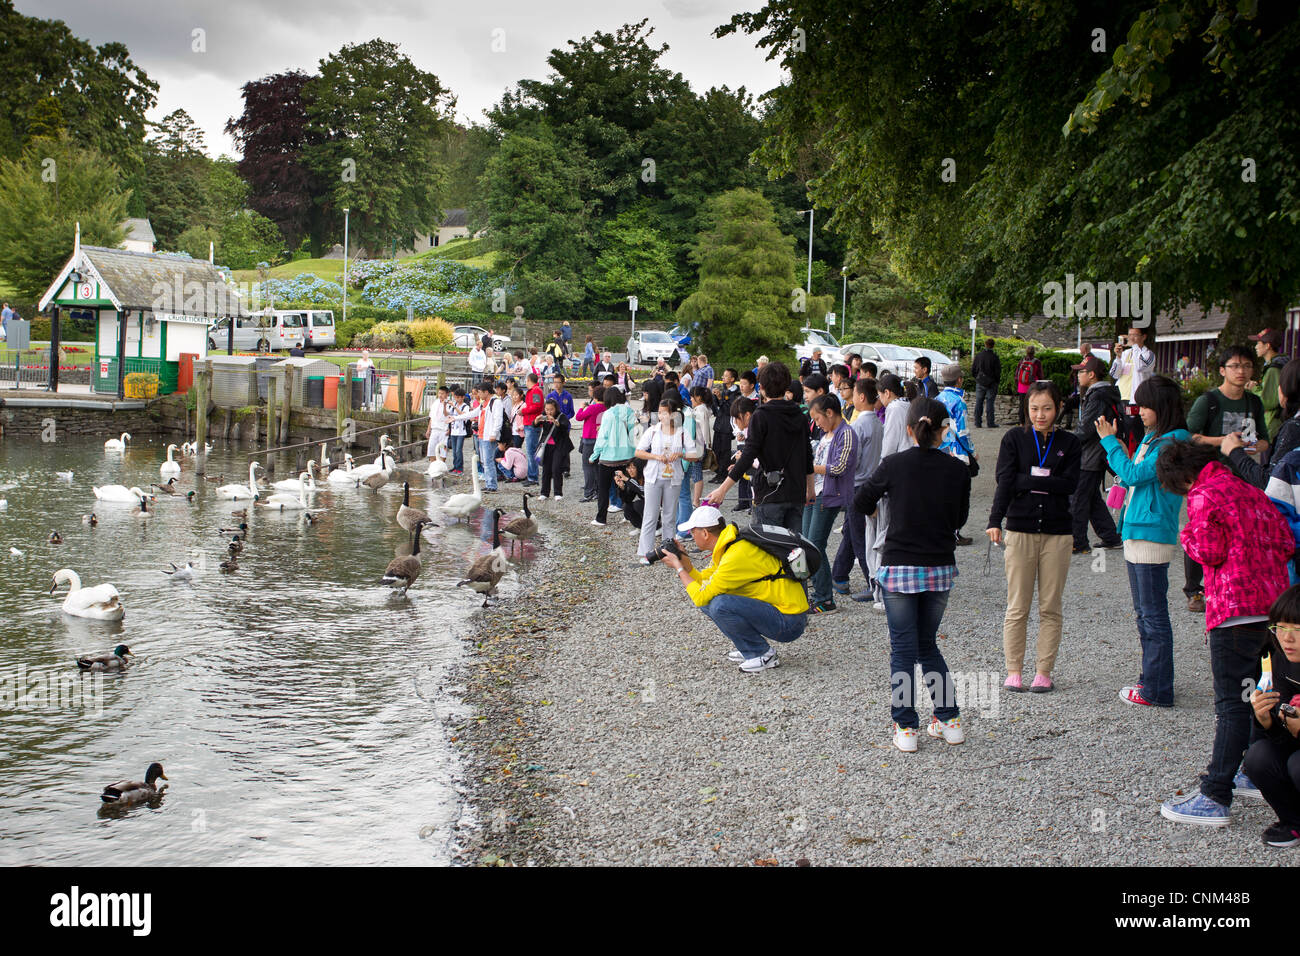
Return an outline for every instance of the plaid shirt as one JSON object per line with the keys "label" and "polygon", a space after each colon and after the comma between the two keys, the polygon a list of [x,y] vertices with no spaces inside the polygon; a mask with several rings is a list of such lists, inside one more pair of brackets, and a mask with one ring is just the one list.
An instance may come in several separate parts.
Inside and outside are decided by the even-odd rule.
{"label": "plaid shirt", "polygon": [[939,566],[882,566],[875,579],[884,591],[910,594],[933,591],[947,591],[952,589],[955,577],[960,573],[955,565]]}

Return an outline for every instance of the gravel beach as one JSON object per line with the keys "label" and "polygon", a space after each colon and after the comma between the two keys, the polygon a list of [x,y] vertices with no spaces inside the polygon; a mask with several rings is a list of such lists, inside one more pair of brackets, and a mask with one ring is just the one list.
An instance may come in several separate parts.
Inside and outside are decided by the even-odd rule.
{"label": "gravel beach", "polygon": [[[1170,600],[1175,639],[1175,708],[1138,708],[1120,701],[1118,690],[1138,677],[1139,647],[1121,552],[1074,556],[1065,596],[1065,630],[1050,695],[1004,693],[1001,635],[1005,588],[1001,553],[984,539],[1001,428],[971,430],[984,467],[976,481],[966,533],[977,540],[957,551],[960,574],[944,619],[942,649],[958,679],[967,741],[956,747],[922,734],[918,754],[901,754],[890,743],[887,627],[882,613],[845,599],[835,613],[811,618],[802,638],[780,648],[781,667],[746,676],[725,658],[732,645],[691,603],[670,570],[635,565],[635,544],[615,515],[605,530],[590,526],[594,504],[541,502],[542,539],[519,587],[479,614],[470,657],[459,682],[471,715],[451,730],[470,770],[468,788],[474,819],[457,837],[466,864],[815,865],[860,864],[1281,865],[1293,856],[1260,845],[1260,833],[1275,817],[1260,801],[1235,800],[1229,828],[1178,825],[1160,818],[1160,802],[1195,785],[1209,757],[1214,718],[1203,618],[1185,610],[1180,563],[1171,568]],[[1029,677],[1037,621],[1030,619]],[[512,494],[502,493],[500,507],[518,507]],[[931,708],[926,698],[918,706],[924,726]]]}

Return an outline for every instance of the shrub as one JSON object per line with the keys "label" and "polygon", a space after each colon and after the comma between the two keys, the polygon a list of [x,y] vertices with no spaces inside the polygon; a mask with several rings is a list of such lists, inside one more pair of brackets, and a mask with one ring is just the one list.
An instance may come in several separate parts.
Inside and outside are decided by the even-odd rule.
{"label": "shrub", "polygon": [[[95,340],[95,330],[92,323],[85,323],[70,319],[65,312],[60,319],[60,336],[61,342],[90,342]],[[52,333],[52,318],[47,316],[37,316],[31,320],[30,336],[32,341],[49,341]]]}
{"label": "shrub", "polygon": [[601,351],[620,352],[626,347],[626,339],[616,335],[608,335],[602,339]]}
{"label": "shrub", "polygon": [[409,332],[415,348],[424,351],[441,351],[451,347],[454,333],[452,326],[447,322],[439,318],[422,318],[409,324]]}
{"label": "shrub", "polygon": [[1183,397],[1185,410],[1190,411],[1192,404],[1203,394],[1212,388],[1216,387],[1219,383],[1217,376],[1212,376],[1207,373],[1203,373],[1189,379],[1182,383]]}
{"label": "shrub", "polygon": [[381,322],[376,324],[366,332],[356,337],[354,343],[365,348],[387,350],[410,350],[413,346],[410,324],[403,322]]}
{"label": "shrub", "polygon": [[336,347],[341,349],[350,347],[354,339],[368,332],[377,323],[374,318],[350,318],[345,322],[340,322],[336,327]]}

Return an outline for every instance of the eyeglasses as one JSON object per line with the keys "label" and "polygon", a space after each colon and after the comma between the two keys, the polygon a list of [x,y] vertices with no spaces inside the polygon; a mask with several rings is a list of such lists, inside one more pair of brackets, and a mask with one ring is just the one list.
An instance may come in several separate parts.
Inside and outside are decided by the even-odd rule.
{"label": "eyeglasses", "polygon": [[1300,635],[1300,625],[1273,624],[1275,625],[1269,625],[1267,629],[1275,636],[1280,639],[1283,634],[1289,634]]}

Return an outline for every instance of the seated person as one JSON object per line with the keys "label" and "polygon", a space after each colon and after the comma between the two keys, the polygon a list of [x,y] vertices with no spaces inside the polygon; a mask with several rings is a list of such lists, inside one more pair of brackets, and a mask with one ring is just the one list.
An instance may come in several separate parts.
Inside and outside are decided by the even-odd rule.
{"label": "seated person", "polygon": [[1270,674],[1250,696],[1255,723],[1263,735],[1248,748],[1241,770],[1278,817],[1277,822],[1263,831],[1262,840],[1266,846],[1285,848],[1300,845],[1300,740],[1300,718],[1279,711],[1279,707],[1300,708],[1300,696],[1293,692],[1300,690],[1300,585],[1295,585],[1283,592],[1272,604],[1268,615],[1272,635],[1269,640]]}
{"label": "seated person", "polygon": [[505,480],[514,482],[526,480],[528,471],[527,458],[523,449],[512,445],[510,441],[502,440],[498,442],[499,456],[496,460],[496,466],[499,473]]}
{"label": "seated person", "polygon": [[638,534],[643,520],[644,496],[641,481],[640,461],[634,459],[616,471],[613,477],[623,503],[623,511],[625,519],[632,527],[632,533]]}
{"label": "seated person", "polygon": [[676,571],[692,602],[703,611],[736,646],[727,659],[739,664],[742,673],[754,673],[780,665],[776,650],[768,644],[767,637],[785,644],[798,638],[805,630],[809,606],[802,582],[782,575],[781,560],[748,541],[738,539],[736,526],[727,524],[718,508],[702,504],[677,530],[690,533],[697,548],[711,555],[710,564],[702,571],[695,569],[687,555],[665,552],[663,563]]}

